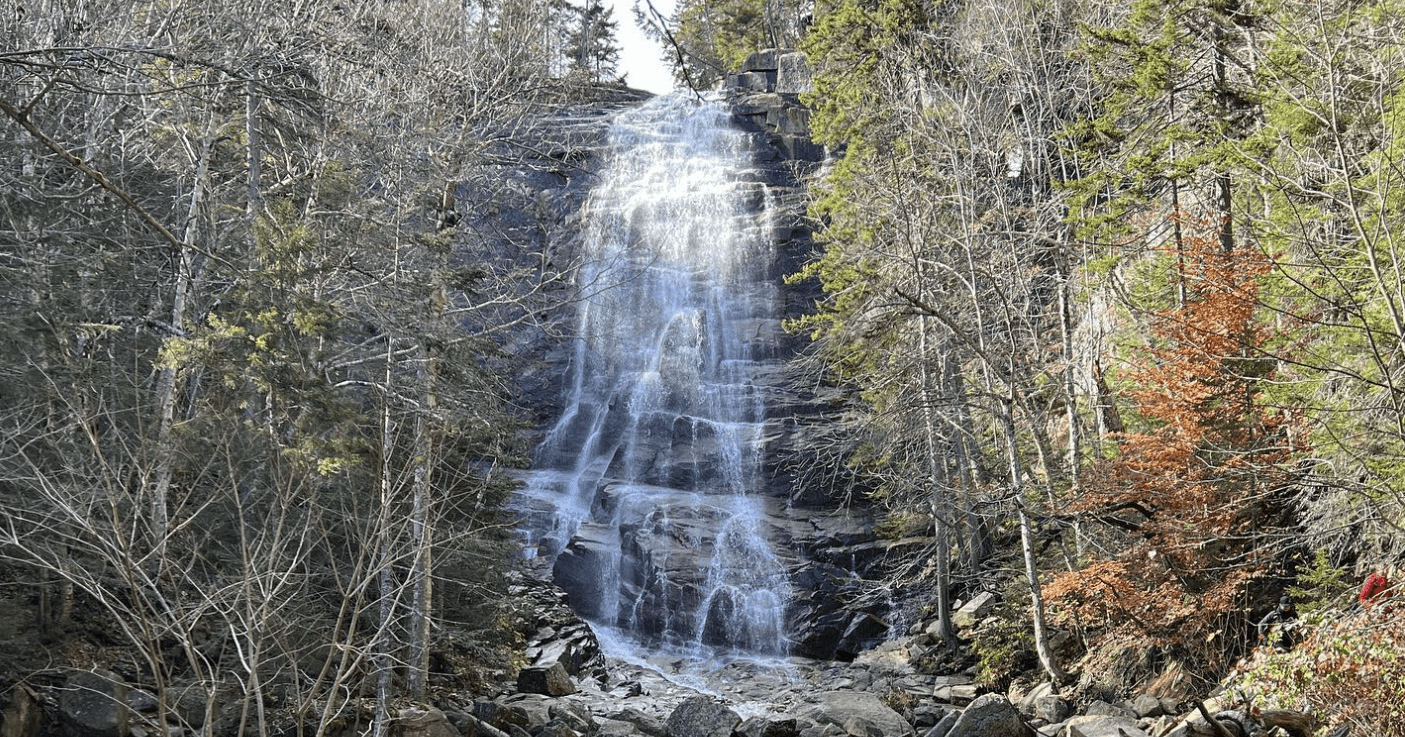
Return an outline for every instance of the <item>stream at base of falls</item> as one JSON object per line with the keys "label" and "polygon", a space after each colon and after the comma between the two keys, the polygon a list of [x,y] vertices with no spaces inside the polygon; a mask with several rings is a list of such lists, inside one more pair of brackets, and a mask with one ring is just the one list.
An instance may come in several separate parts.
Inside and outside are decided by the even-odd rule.
{"label": "stream at base of falls", "polygon": [[787,651],[787,608],[792,596],[777,524],[786,502],[761,494],[767,430],[766,369],[781,362],[771,195],[754,161],[752,136],[733,127],[725,104],[676,96],[656,99],[615,115],[602,165],[582,212],[575,317],[562,379],[563,411],[538,445],[521,499],[528,550],[552,563],[556,582],[570,594],[574,608],[598,630],[603,645],[614,658],[642,663],[662,652],[701,664],[720,657],[759,657],[782,669]]}

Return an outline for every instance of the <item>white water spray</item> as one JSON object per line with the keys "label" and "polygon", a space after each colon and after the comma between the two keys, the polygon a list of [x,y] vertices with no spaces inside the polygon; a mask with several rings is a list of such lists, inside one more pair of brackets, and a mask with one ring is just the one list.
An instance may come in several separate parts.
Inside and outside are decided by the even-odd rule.
{"label": "white water spray", "polygon": [[766,405],[754,379],[763,363],[775,358],[779,332],[773,266],[772,224],[763,182],[752,166],[751,137],[730,127],[724,106],[676,97],[658,99],[618,116],[611,130],[606,162],[584,210],[583,261],[577,276],[581,293],[563,414],[538,447],[526,494],[533,504],[551,506],[550,522],[528,532],[541,554],[555,559],[557,578],[584,616],[640,644],[705,656],[718,649],[775,655],[786,653],[785,610],[791,598],[784,567],[773,549],[760,491]]}

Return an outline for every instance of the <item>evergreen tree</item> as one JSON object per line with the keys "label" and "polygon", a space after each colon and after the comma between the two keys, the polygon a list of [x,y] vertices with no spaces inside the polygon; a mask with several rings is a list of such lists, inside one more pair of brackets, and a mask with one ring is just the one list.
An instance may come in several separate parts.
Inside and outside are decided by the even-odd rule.
{"label": "evergreen tree", "polygon": [[601,82],[615,77],[620,50],[616,43],[616,22],[613,18],[613,9],[604,5],[603,0],[587,0],[587,5],[576,9],[580,16],[577,27],[572,31],[567,51],[570,60],[570,69],[594,82]]}

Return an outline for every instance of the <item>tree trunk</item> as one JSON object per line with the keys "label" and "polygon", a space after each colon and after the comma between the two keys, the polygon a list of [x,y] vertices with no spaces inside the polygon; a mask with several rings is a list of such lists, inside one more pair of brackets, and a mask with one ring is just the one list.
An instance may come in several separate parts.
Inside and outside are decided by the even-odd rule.
{"label": "tree trunk", "polygon": [[979,576],[980,566],[984,559],[986,551],[984,525],[975,508],[975,488],[980,481],[979,467],[970,448],[974,437],[969,409],[966,404],[963,375],[955,361],[949,360],[946,364],[944,385],[947,393],[955,404],[957,426],[954,434],[954,449],[956,454],[960,484],[958,495],[965,534],[963,557],[964,568],[973,579]]}
{"label": "tree trunk", "polygon": [[927,448],[928,474],[931,491],[929,497],[933,519],[936,550],[936,596],[940,638],[949,646],[954,640],[951,618],[949,544],[949,524],[952,514],[949,493],[949,476],[946,460],[942,453],[946,443],[940,442],[934,406],[938,398],[931,376],[931,366],[927,320],[920,318],[919,350],[919,361],[923,394],[923,416]]}
{"label": "tree trunk", "polygon": [[[1068,494],[1074,499],[1081,495],[1081,440],[1082,436],[1078,409],[1076,385],[1076,367],[1074,358],[1073,329],[1070,303],[1071,280],[1070,255],[1067,251],[1067,240],[1064,239],[1060,278],[1059,299],[1060,326],[1064,363],[1063,386],[1068,432],[1065,462],[1069,485]],[[1074,531],[1077,552],[1081,556],[1084,549],[1084,535],[1081,522],[1075,522]],[[1070,571],[1075,569],[1074,561],[1067,561]]]}
{"label": "tree trunk", "polygon": [[412,538],[415,549],[409,584],[411,588],[412,601],[408,627],[409,645],[407,691],[415,698],[424,698],[429,668],[433,580],[432,561],[434,533],[432,487],[431,483],[433,414],[437,406],[435,361],[433,348],[421,345],[421,355],[424,363],[420,373],[424,388],[423,405],[415,420],[415,456],[413,460],[413,482]]}
{"label": "tree trunk", "polygon": [[[150,517],[149,522],[152,548],[148,571],[154,573],[164,569],[169,520],[167,498],[172,480],[175,460],[172,433],[174,427],[176,400],[180,392],[178,367],[168,365],[160,370],[156,390],[157,423],[154,478],[146,489]],[[204,202],[213,135],[208,131],[200,143],[199,159],[182,234],[179,256],[177,281],[171,305],[168,333],[162,344],[183,335],[187,309],[204,267],[204,257],[191,246],[200,212]]]}
{"label": "tree trunk", "polygon": [[377,548],[376,573],[378,584],[377,610],[379,619],[373,654],[373,666],[376,672],[376,705],[371,737],[387,737],[389,726],[388,706],[393,694],[394,639],[393,634],[395,605],[394,601],[398,594],[394,581],[391,521],[394,517],[393,450],[394,437],[391,407],[391,393],[394,359],[393,342],[388,340],[387,345],[381,428],[380,508],[377,523]]}
{"label": "tree trunk", "polygon": [[1042,666],[1055,683],[1061,683],[1068,678],[1055,661],[1049,644],[1038,568],[1034,550],[1032,527],[1026,511],[1021,479],[1022,471],[1016,444],[1016,430],[1013,417],[1013,398],[1006,401],[1003,416],[1009,466],[1011,492],[1017,505],[1024,561],[1030,589],[1035,646],[1036,653]]}

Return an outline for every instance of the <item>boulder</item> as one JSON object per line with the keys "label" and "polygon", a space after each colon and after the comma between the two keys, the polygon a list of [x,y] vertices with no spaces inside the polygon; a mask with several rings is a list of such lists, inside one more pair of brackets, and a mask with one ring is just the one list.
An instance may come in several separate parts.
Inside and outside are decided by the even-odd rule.
{"label": "boulder", "polygon": [[1072,707],[1065,699],[1052,695],[1046,695],[1035,698],[1031,715],[1051,724],[1059,723],[1070,717],[1072,713]]}
{"label": "boulder", "polygon": [[143,713],[148,713],[157,712],[159,705],[159,700],[155,695],[143,689],[130,689],[127,695],[127,705],[132,712]]}
{"label": "boulder", "polygon": [[1134,699],[1130,704],[1131,710],[1137,718],[1151,718],[1160,716],[1166,714],[1166,710],[1160,699],[1149,694],[1142,694]]}
{"label": "boulder", "polygon": [[571,727],[575,732],[584,733],[595,731],[597,724],[589,707],[584,704],[567,701],[551,703],[548,709],[550,720],[562,722]]}
{"label": "boulder", "polygon": [[556,701],[554,697],[536,693],[518,693],[502,699],[500,717],[505,723],[520,726],[530,731],[554,719],[551,708]]}
{"label": "boulder", "polygon": [[942,721],[952,710],[946,709],[930,703],[923,703],[913,708],[911,722],[919,733],[929,729]]}
{"label": "boulder", "polygon": [[744,72],[728,76],[726,80],[726,86],[735,90],[745,92],[769,92],[775,88],[777,75],[775,71],[760,70]]}
{"label": "boulder", "polygon": [[1102,716],[1126,718],[1135,718],[1136,715],[1130,710],[1120,705],[1114,704],[1099,700],[1093,700],[1084,710],[1084,714],[1088,716]]}
{"label": "boulder", "polygon": [[597,719],[597,729],[595,733],[596,737],[631,737],[642,733],[632,723],[607,718]]}
{"label": "boulder", "polygon": [[626,708],[610,715],[609,719],[625,722],[631,724],[644,734],[653,737],[663,737],[666,733],[666,726],[664,722],[654,717],[633,708]]}
{"label": "boulder", "polygon": [[127,703],[128,687],[112,673],[83,671],[74,673],[68,677],[59,700],[60,719],[65,737],[126,737],[130,712]]}
{"label": "boulder", "polygon": [[436,708],[425,708],[411,707],[400,710],[392,722],[390,731],[391,737],[462,737],[460,731],[451,724],[444,712]]}
{"label": "boulder", "polygon": [[952,726],[946,737],[1034,737],[1034,732],[1024,721],[1017,710],[1003,694],[992,694],[982,695],[970,704]]}
{"label": "boulder", "polygon": [[685,700],[672,712],[665,725],[666,737],[729,737],[742,720],[735,712],[705,696],[694,696]]}
{"label": "boulder", "polygon": [[746,737],[798,737],[799,731],[796,718],[753,717],[746,720],[735,730],[736,734]]}
{"label": "boulder", "polygon": [[972,627],[993,609],[995,602],[995,595],[991,592],[982,592],[961,606],[953,615],[953,623],[958,627],[965,628]]}
{"label": "boulder", "polygon": [[1149,737],[1146,732],[1142,730],[1135,720],[1126,717],[1110,716],[1085,716],[1073,717],[1064,723],[1064,729],[1068,737]]}
{"label": "boulder", "polygon": [[866,692],[831,691],[818,694],[818,703],[801,710],[800,716],[809,718],[821,725],[837,725],[844,731],[844,726],[851,717],[859,717],[877,729],[881,737],[898,737],[915,734],[913,729],[902,716],[882,702],[876,694]]}
{"label": "boulder", "polygon": [[1041,698],[1056,694],[1052,683],[1044,682],[1033,687],[1029,692],[1017,697],[1013,688],[1008,695],[1012,703],[1016,704],[1019,711],[1026,716],[1033,716],[1035,712],[1035,703]]}
{"label": "boulder", "polygon": [[953,711],[949,712],[925,733],[923,737],[947,737],[960,717],[960,712]]}
{"label": "boulder", "polygon": [[537,730],[533,732],[533,737],[581,737],[581,734],[563,722],[553,720],[543,725]]}
{"label": "boulder", "polygon": [[558,662],[547,666],[532,666],[522,669],[518,676],[517,683],[517,688],[520,693],[542,694],[555,697],[563,696],[576,693],[577,689],[563,665]]}
{"label": "boulder", "polygon": [[940,701],[961,705],[971,702],[977,695],[977,687],[974,683],[973,678],[967,675],[957,674],[958,675],[937,676],[934,681],[933,697]]}
{"label": "boulder", "polygon": [[521,709],[509,709],[499,702],[486,700],[479,700],[474,703],[473,714],[478,720],[499,730],[506,731],[510,725],[525,726],[527,722],[527,714]]}
{"label": "boulder", "polygon": [[883,737],[882,731],[877,727],[862,717],[858,716],[849,716],[840,726],[849,737]]}

